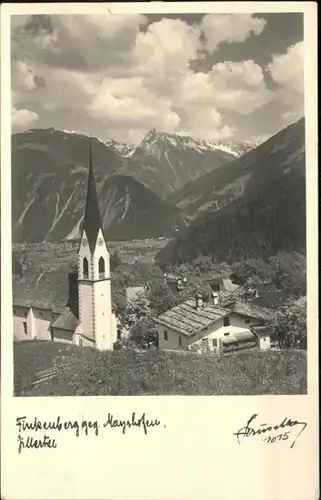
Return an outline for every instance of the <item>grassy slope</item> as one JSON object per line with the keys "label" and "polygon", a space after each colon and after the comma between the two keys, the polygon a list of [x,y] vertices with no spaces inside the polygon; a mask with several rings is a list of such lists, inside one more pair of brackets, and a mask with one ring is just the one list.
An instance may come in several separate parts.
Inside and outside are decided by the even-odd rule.
{"label": "grassy slope", "polygon": [[[245,352],[221,358],[208,357],[191,354],[186,355],[157,351],[144,353],[129,351],[121,351],[100,353],[90,349],[56,343],[33,341],[14,344],[15,368],[15,395],[27,396],[144,395],[243,395],[266,394],[297,394],[306,392],[306,356],[304,352],[293,351],[285,352]],[[55,365],[61,367],[56,378],[35,386],[31,386],[37,372]],[[63,368],[64,363],[76,362],[72,368]]]}

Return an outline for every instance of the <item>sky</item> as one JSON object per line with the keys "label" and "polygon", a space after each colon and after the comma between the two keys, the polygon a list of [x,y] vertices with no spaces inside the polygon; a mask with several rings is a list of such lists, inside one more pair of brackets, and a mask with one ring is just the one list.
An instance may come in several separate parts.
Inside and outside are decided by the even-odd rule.
{"label": "sky", "polygon": [[138,144],[151,129],[162,132],[183,134],[218,142],[261,142],[304,115],[303,62],[303,14],[276,13],[272,14],[242,14],[128,15],[107,13],[106,15],[65,15],[11,16],[11,45],[12,131],[17,132],[34,128],[56,128],[132,144]]}

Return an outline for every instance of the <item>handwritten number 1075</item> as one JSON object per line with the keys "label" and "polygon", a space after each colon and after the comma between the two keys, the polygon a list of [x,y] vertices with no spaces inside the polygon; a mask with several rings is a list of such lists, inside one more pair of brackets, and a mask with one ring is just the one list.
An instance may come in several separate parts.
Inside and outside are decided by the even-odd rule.
{"label": "handwritten number 1075", "polygon": [[275,443],[275,442],[283,440],[287,440],[289,437],[289,431],[286,432],[273,437],[269,436],[262,441],[264,442],[271,443]]}

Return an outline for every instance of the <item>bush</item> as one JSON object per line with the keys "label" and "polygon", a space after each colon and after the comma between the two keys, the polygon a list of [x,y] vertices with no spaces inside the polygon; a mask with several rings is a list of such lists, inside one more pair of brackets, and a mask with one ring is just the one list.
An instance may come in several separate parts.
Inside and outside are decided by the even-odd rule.
{"label": "bush", "polygon": [[[137,350],[123,349],[113,352],[98,352],[89,348],[32,341],[28,345],[24,342],[15,345],[15,381],[20,372],[20,384],[15,384],[15,395],[28,396],[61,396],[130,395],[238,395],[273,394],[298,394],[306,393],[306,353],[302,351],[291,351],[245,352],[216,358],[214,363],[212,355],[199,355],[192,353],[183,354],[172,352],[153,351],[137,352]],[[70,361],[77,361],[69,368],[60,370],[57,377],[35,386],[31,385],[35,371],[52,366],[54,357],[60,364],[63,357],[67,367]]]}
{"label": "bush", "polygon": [[280,348],[285,349],[294,348],[307,348],[307,332],[306,309],[306,303],[303,307],[295,303],[292,303],[281,308],[275,312],[272,323],[273,324],[275,339],[278,341]]}
{"label": "bush", "polygon": [[153,345],[158,345],[158,336],[153,319],[151,317],[147,317],[136,322],[132,328],[131,328],[129,336],[129,340],[133,342],[137,347],[144,349],[148,349]]}

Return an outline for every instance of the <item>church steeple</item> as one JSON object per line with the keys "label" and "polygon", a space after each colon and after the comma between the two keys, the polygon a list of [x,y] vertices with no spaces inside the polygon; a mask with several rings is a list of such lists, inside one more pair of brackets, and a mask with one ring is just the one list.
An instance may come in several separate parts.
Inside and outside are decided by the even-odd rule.
{"label": "church steeple", "polygon": [[89,163],[89,168],[87,189],[87,193],[85,213],[83,224],[83,229],[86,234],[88,239],[88,243],[91,253],[93,253],[96,245],[98,235],[100,228],[102,232],[102,225],[95,180],[93,168],[92,157],[91,136],[90,138]]}
{"label": "church steeple", "polygon": [[100,350],[112,349],[117,337],[116,320],[112,312],[110,261],[110,255],[104,238],[94,175],[92,158],[91,143],[90,150],[86,208],[78,254],[78,279],[79,325],[78,334],[84,345],[93,346]]}

